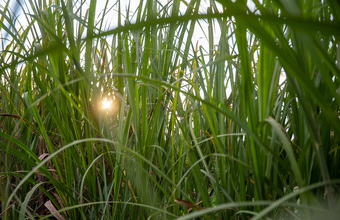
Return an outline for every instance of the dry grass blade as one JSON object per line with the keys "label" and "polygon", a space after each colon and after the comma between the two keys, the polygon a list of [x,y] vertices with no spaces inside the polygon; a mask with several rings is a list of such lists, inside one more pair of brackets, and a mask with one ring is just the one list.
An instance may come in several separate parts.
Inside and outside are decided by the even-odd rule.
{"label": "dry grass blade", "polygon": [[50,200],[48,201],[43,205],[51,212],[49,213],[53,214],[53,216],[59,220],[65,220],[65,218],[59,213],[57,213],[57,210]]}

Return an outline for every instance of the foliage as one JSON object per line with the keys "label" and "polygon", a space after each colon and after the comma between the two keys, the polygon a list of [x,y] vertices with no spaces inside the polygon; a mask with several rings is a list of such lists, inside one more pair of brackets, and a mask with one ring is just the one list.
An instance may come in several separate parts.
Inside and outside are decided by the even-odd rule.
{"label": "foliage", "polygon": [[[130,11],[130,3],[106,1],[102,11],[98,14],[99,1],[65,1],[30,0],[23,2],[8,1],[1,5],[0,27],[2,43],[0,67],[0,97],[1,101],[0,124],[0,179],[1,219],[49,218],[66,219],[202,219],[302,219],[339,218],[340,202],[339,112],[340,96],[340,4],[337,0],[261,1],[229,0],[204,3],[199,0],[183,1],[141,1],[135,12]],[[206,36],[207,47],[199,46],[192,38],[200,27]],[[114,107],[108,110],[102,109],[101,103],[104,98],[112,100]],[[118,26],[109,28],[109,19],[116,21]]]}

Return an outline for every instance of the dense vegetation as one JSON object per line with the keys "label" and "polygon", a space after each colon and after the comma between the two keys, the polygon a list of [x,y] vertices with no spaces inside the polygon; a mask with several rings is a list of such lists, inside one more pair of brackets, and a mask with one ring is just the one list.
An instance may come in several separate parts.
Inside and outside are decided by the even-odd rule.
{"label": "dense vegetation", "polygon": [[[340,3],[336,0],[289,0],[237,1],[164,1],[144,0],[132,13],[126,1],[82,1],[38,0],[16,1],[1,2],[0,119],[0,195],[2,219],[141,219],[268,219],[339,219],[340,201],[340,118]],[[194,35],[199,28],[205,33],[207,44],[200,47]],[[102,109],[103,99],[112,100],[112,109]],[[110,22],[119,24],[108,29]],[[97,7],[103,7],[102,11],[96,12]]]}

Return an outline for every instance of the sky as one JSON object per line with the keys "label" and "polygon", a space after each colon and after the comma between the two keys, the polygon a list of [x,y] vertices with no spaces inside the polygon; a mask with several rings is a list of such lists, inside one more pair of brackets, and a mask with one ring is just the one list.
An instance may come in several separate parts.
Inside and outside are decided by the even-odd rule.
{"label": "sky", "polygon": [[[116,17],[117,10],[116,9],[117,5],[115,0],[109,0],[108,3],[107,8],[112,8],[109,13],[105,15],[105,18],[103,22],[103,26],[102,30],[107,30],[115,28],[118,25]],[[26,19],[17,3],[17,0],[10,0],[10,9],[16,12],[17,18],[9,18],[15,21],[16,30],[21,26],[27,26],[28,24]],[[127,13],[123,10],[130,7],[130,14],[132,15],[137,9],[140,3],[140,0],[124,0],[123,3],[125,2],[125,6],[122,6],[123,14]],[[198,28],[196,28],[193,41],[198,43],[203,46],[207,46],[207,40],[204,40],[204,33]],[[100,22],[102,17],[103,10],[105,5],[103,0],[98,0],[96,7],[96,21]],[[89,6],[90,2],[89,0],[75,0],[75,8],[79,7],[81,3],[83,7],[83,15],[85,15],[86,10]],[[11,39],[3,28],[0,33],[1,39]],[[207,2],[207,0],[202,0],[202,4],[203,6],[200,12],[205,13]],[[0,0],[0,11],[3,11],[3,7],[7,4],[7,0]],[[9,41],[3,40],[0,46],[1,51]],[[208,23],[200,21],[202,28],[207,29]],[[179,10],[184,13],[185,9],[184,4],[180,4],[183,6]],[[22,5],[28,4],[28,1],[20,0]],[[130,22],[134,23],[135,19],[135,15],[134,17],[129,18]],[[10,27],[9,23],[8,23],[5,18],[4,23],[5,26]],[[160,2],[164,4],[168,2],[168,0],[160,0]],[[28,6],[24,8],[29,8]]]}
{"label": "sky", "polygon": [[[104,17],[102,30],[106,30],[113,29],[118,25],[116,17],[117,17],[117,0],[109,0],[108,3],[107,8],[111,9]],[[198,43],[198,46],[201,46],[207,49],[208,47],[208,40],[203,32],[208,33],[208,23],[203,20],[199,21],[201,28],[197,25],[195,29],[195,32],[192,40],[194,44]],[[17,19],[10,18],[16,21],[15,25],[17,29],[21,26],[26,26],[28,25],[27,21],[20,8],[17,2],[18,1],[23,5],[28,4],[27,0],[10,0],[10,8],[18,14]],[[122,6],[123,14],[127,13],[125,9],[130,9],[130,15],[133,15],[140,3],[140,0],[122,0]],[[106,1],[102,0],[97,0],[96,9],[96,14],[95,18],[98,23],[101,22],[102,15],[105,5]],[[82,15],[85,15],[86,9],[89,8],[90,0],[74,0],[75,7],[73,8],[75,9],[82,5],[83,11]],[[209,0],[201,0],[201,6],[200,13],[206,13],[207,6],[209,5]],[[219,27],[214,27],[214,44],[217,45],[219,40]],[[8,34],[2,29],[0,33],[1,38],[9,38]],[[3,39],[0,46],[0,51],[9,42]],[[8,0],[0,0],[1,11]],[[248,0],[248,7],[251,9],[255,7],[251,0]],[[182,2],[180,9],[181,12],[184,13],[186,8]],[[158,0],[161,4],[165,4],[169,2],[169,0]],[[129,18],[130,22],[134,23],[136,16]],[[9,23],[5,20],[4,25],[9,27]],[[216,3],[220,10],[221,9],[220,4]]]}
{"label": "sky", "polygon": [[[103,27],[101,28],[103,31],[113,29],[118,26],[117,19],[117,0],[112,0],[108,1],[107,8],[112,9],[105,16],[104,20],[101,19],[103,14],[103,10],[105,6],[105,1],[101,0],[97,0],[96,10],[96,14],[95,19],[98,23],[103,22]],[[203,47],[207,51],[209,51],[208,47],[209,45],[207,37],[204,33],[208,33],[208,23],[202,20],[199,20],[200,26],[196,22],[196,26],[192,40],[193,44]],[[14,12],[15,10],[17,15],[16,19],[11,18],[11,20],[16,20],[15,25],[18,30],[20,26],[26,26],[28,25],[26,17],[22,14],[22,10],[18,7],[17,0],[10,0],[10,7]],[[126,14],[126,11],[129,7],[130,15],[133,15],[140,3],[140,0],[122,0],[122,14]],[[82,4],[83,14],[84,17],[86,11],[89,7],[90,1],[88,0],[74,0],[75,5],[74,9],[79,8]],[[3,29],[0,33],[0,37],[2,38],[0,46],[0,50],[3,50],[8,42],[9,41],[3,40],[10,37]],[[217,21],[214,27],[214,45],[218,45],[220,32]],[[201,6],[200,13],[206,13],[206,10],[209,4],[208,0],[202,0]],[[249,0],[248,1],[248,6],[250,9],[254,8],[254,4]],[[0,0],[0,6],[4,6],[8,0]],[[180,8],[181,13],[185,12],[186,7],[182,4]],[[130,22],[134,24],[136,16],[129,18]],[[166,4],[170,0],[158,0],[162,4]],[[20,2],[23,4],[28,4],[28,1],[21,0]],[[4,24],[5,26],[9,27],[9,23],[5,21]],[[110,36],[107,36],[107,41],[110,42]],[[0,8],[0,12],[4,8]],[[219,3],[216,4],[219,6]],[[230,91],[226,92],[229,93]]]}

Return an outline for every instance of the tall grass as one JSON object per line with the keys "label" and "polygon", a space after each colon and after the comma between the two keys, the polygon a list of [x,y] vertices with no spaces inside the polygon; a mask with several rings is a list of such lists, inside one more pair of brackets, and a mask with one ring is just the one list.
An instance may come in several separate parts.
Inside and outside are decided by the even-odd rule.
{"label": "tall grass", "polygon": [[[30,0],[1,3],[0,28],[1,32],[0,95],[1,100],[0,125],[1,168],[0,179],[1,219],[8,219],[237,219],[338,219],[340,215],[340,168],[339,145],[340,125],[339,114],[340,94],[339,90],[340,70],[340,5],[337,0],[314,1],[309,0],[289,1],[208,1],[141,1],[135,12],[130,10],[135,3],[90,1],[65,1]],[[200,27],[206,37],[207,46],[200,46],[194,37]],[[102,103],[104,98],[112,100],[112,109],[103,110]],[[117,26],[108,28],[111,22],[117,22]],[[104,9],[99,13],[95,10],[99,7]]]}

